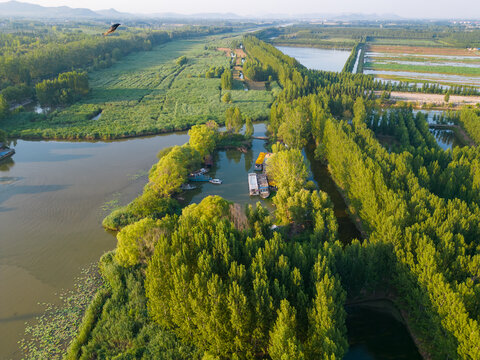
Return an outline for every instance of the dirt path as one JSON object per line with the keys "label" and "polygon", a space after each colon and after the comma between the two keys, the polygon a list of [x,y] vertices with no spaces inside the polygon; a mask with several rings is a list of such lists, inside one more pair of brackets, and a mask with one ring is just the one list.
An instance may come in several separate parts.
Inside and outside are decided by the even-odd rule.
{"label": "dirt path", "polygon": [[[441,94],[427,94],[423,93],[403,92],[391,92],[390,100],[397,101],[402,101],[415,102],[420,105],[424,103],[430,103],[438,105],[443,105],[445,102],[445,95]],[[449,104],[452,104],[457,107],[464,105],[475,105],[480,104],[480,96],[471,96],[455,95],[451,95],[449,100]],[[382,92],[378,91],[374,93],[378,96],[380,96]]]}

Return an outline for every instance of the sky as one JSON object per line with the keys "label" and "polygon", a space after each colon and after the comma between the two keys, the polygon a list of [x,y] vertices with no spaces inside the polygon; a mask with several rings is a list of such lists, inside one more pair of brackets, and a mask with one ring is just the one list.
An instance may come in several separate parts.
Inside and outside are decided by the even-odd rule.
{"label": "sky", "polygon": [[[119,11],[134,13],[150,13],[173,12],[183,14],[203,13],[208,12],[225,13],[230,12],[243,15],[288,14],[292,15],[317,13],[326,14],[353,13],[376,14],[395,14],[403,17],[428,18],[476,18],[480,20],[480,0],[342,0],[243,0],[237,1],[221,0],[79,0],[18,0],[46,6],[65,6],[88,8],[95,10],[114,8]],[[8,0],[0,0],[1,3]]]}

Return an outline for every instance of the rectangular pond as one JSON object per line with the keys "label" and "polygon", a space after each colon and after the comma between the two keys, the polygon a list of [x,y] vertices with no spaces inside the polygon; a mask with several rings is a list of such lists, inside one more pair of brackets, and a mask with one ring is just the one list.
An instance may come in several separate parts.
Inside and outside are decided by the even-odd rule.
{"label": "rectangular pond", "polygon": [[317,70],[341,72],[351,52],[347,50],[341,50],[327,49],[303,47],[277,46],[276,48],[283,52],[285,54],[296,59],[296,60],[309,69]]}

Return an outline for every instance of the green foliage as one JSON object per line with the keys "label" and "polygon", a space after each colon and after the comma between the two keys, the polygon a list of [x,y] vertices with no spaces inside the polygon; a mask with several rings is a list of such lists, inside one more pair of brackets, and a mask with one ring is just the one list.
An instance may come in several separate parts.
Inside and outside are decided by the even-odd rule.
{"label": "green foliage", "polygon": [[106,288],[98,290],[87,309],[83,317],[82,322],[77,335],[70,345],[67,352],[65,356],[65,360],[71,360],[78,359],[81,352],[81,347],[88,342],[88,337],[90,333],[94,327],[96,322],[101,314],[104,303],[111,294]]}
{"label": "green foliage", "polygon": [[[225,122],[225,110],[231,105],[220,101],[220,80],[215,78],[207,79],[202,76],[212,65],[221,68],[228,65],[228,58],[216,50],[204,50],[205,40],[217,40],[210,38],[171,41],[162,46],[155,47],[150,51],[127,56],[110,67],[89,73],[90,93],[85,97],[71,106],[50,113],[45,116],[22,112],[8,116],[2,127],[13,137],[72,139],[110,139],[154,134],[179,130],[187,130],[193,125],[206,123],[209,119],[221,124]],[[245,91],[239,89],[230,91],[242,112],[255,120],[267,119],[268,115],[268,108],[274,99],[272,91]],[[179,54],[185,54],[189,60],[184,66],[178,66],[175,61]],[[103,115],[97,120],[91,119],[101,111]],[[273,90],[278,91],[274,86]]]}
{"label": "green foliage", "polygon": [[159,233],[154,233],[153,230],[157,223],[153,220],[149,218],[145,218],[125,227],[118,233],[117,237],[118,243],[116,253],[116,259],[119,264],[125,267],[137,265],[138,263],[143,262],[151,256],[153,252],[153,249]]}
{"label": "green foliage", "polygon": [[[346,348],[345,336],[344,311],[341,307],[337,309],[338,313],[323,311],[324,323],[315,325],[319,328],[308,330],[313,324],[308,324],[308,313],[313,310],[313,296],[319,296],[318,301],[333,307],[344,299],[344,294],[336,280],[328,272],[317,281],[332,281],[333,287],[322,292],[312,292],[313,280],[310,274],[319,262],[329,266],[322,249],[334,246],[330,241],[335,238],[335,232],[328,231],[305,237],[304,242],[285,242],[279,233],[272,233],[269,229],[269,219],[261,209],[249,210],[248,215],[252,229],[245,232],[236,229],[229,220],[228,203],[219,198],[206,198],[199,204],[185,208],[173,232],[159,239],[146,273],[146,288],[149,312],[159,325],[173,331],[186,342],[192,343],[210,357],[246,359],[260,357],[269,351],[272,358],[281,358],[283,354],[299,356],[299,351],[304,344],[310,341],[307,334],[323,333],[329,338],[324,341],[339,344],[334,353],[326,347],[320,352],[326,359],[334,355],[342,356]],[[324,208],[325,214],[332,214],[332,209]],[[331,326],[337,328],[336,332],[327,330]],[[288,344],[281,344],[284,339]],[[252,237],[247,235],[253,231]]]}
{"label": "green foliage", "polygon": [[181,185],[186,182],[189,173],[196,169],[198,169],[201,162],[201,157],[199,152],[191,146],[175,146],[167,155],[162,157],[157,164],[152,170],[149,177],[150,181],[149,188],[156,194],[161,197],[167,197],[178,191]]}
{"label": "green foliage", "polygon": [[276,152],[267,160],[267,170],[268,177],[274,179],[280,189],[281,188],[288,189],[291,194],[303,188],[306,182],[308,175],[308,171],[304,161],[304,158],[300,150],[296,149],[287,150]]}
{"label": "green foliage", "polygon": [[480,117],[477,111],[472,109],[464,108],[460,113],[460,117],[459,121],[462,126],[477,144],[480,144]]}
{"label": "green foliage", "polygon": [[212,153],[216,145],[216,140],[218,136],[217,131],[206,125],[195,125],[190,129],[188,133],[189,137],[189,145],[199,153],[202,158]]}
{"label": "green foliage", "polygon": [[222,97],[222,101],[225,103],[231,103],[232,101],[231,93],[230,92],[226,92]]}
{"label": "green foliage", "polygon": [[277,312],[277,319],[272,331],[270,333],[270,340],[268,350],[270,356],[272,360],[295,359],[305,359],[302,349],[302,345],[298,340],[295,331],[297,324],[295,317],[296,312],[294,308],[292,308],[287,300],[282,300],[280,304],[280,308]]}
{"label": "green foliage", "polygon": [[178,58],[177,57],[176,64],[180,66],[184,65],[188,62],[187,57],[183,55]]}
{"label": "green foliage", "polygon": [[343,68],[342,72],[345,72],[352,73],[355,65],[358,53],[358,52],[362,50],[365,45],[364,43],[357,43],[353,48],[350,55],[347,60],[346,63]]}
{"label": "green foliage", "polygon": [[75,72],[61,73],[56,80],[45,80],[35,85],[37,99],[42,106],[48,106],[50,107],[58,105],[64,105],[71,104],[85,95],[89,93],[88,77],[86,73],[79,73]]}
{"label": "green foliage", "polygon": [[230,69],[228,68],[222,73],[221,78],[221,88],[224,90],[232,90],[233,86],[233,75]]}
{"label": "green foliage", "polygon": [[250,138],[253,135],[254,131],[253,123],[250,117],[246,117],[245,122],[245,136],[246,138]]}
{"label": "green foliage", "polygon": [[224,72],[225,71],[225,67],[221,66],[213,66],[209,68],[205,75],[206,78],[220,78]]}
{"label": "green foliage", "polygon": [[0,94],[0,120],[2,120],[8,115],[9,111],[9,107],[8,102],[7,102],[2,94]]}
{"label": "green foliage", "polygon": [[[102,257],[100,265],[101,273],[107,283],[107,288],[110,295],[104,303],[96,300],[92,304],[86,314],[81,329],[88,330],[88,336],[82,331],[71,345],[66,359],[116,358],[123,359],[200,359],[194,348],[179,341],[174,334],[159,327],[149,321],[146,309],[146,302],[141,271],[135,268],[125,269],[116,262],[115,257],[112,253],[108,253]],[[97,321],[91,321],[93,316]]]}
{"label": "green foliage", "polygon": [[242,114],[239,108],[235,106],[236,107],[231,107],[226,110],[226,119],[225,123],[227,130],[228,131],[232,131],[235,133],[239,133],[244,124],[244,119]]}

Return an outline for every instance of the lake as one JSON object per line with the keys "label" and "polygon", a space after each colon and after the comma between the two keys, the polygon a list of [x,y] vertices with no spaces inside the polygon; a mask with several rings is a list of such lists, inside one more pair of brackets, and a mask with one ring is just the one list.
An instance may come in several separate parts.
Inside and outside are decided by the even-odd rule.
{"label": "lake", "polygon": [[168,135],[111,142],[95,142],[18,141],[15,147],[16,153],[11,160],[0,162],[0,359],[19,358],[16,342],[22,337],[26,321],[31,321],[45,309],[36,303],[59,302],[57,294],[63,289],[70,289],[83,268],[97,261],[103,253],[116,247],[116,239],[101,227],[102,218],[109,212],[102,210],[102,205],[111,200],[124,204],[134,199],[142,190],[147,180],[147,172],[155,161],[157,152],[162,148],[185,143],[188,137],[184,132]]}
{"label": "lake", "polygon": [[351,52],[350,51],[329,49],[301,47],[295,47],[277,46],[276,48],[283,52],[285,54],[296,59],[296,60],[309,69],[317,70],[341,72]]}

